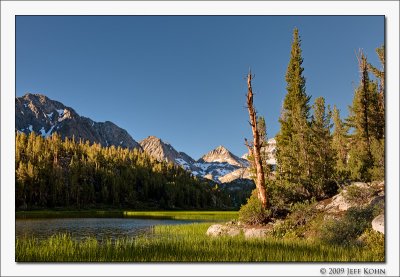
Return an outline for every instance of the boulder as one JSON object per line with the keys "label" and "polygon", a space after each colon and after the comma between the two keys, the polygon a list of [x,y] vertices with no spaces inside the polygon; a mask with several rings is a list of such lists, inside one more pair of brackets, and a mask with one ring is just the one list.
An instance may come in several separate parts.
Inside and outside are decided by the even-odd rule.
{"label": "boulder", "polygon": [[341,192],[340,194],[336,195],[332,198],[332,202],[328,204],[325,208],[326,211],[334,211],[332,212],[341,211],[345,211],[349,209],[352,205],[346,200],[342,194]]}
{"label": "boulder", "polygon": [[244,229],[244,234],[245,238],[262,238],[266,237],[268,233],[268,229],[262,228],[247,228],[249,229]]}
{"label": "boulder", "polygon": [[269,232],[271,232],[273,228],[273,224],[272,223],[265,226],[251,227],[240,224],[236,224],[228,223],[226,224],[217,224],[211,225],[208,229],[206,233],[207,235],[212,237],[225,236],[237,236],[243,233],[245,238],[263,238],[267,236]]}
{"label": "boulder", "polygon": [[379,195],[371,199],[370,204],[373,207],[378,206],[382,208],[383,210],[384,208],[385,201],[385,197],[384,195],[382,196]]}
{"label": "boulder", "polygon": [[215,225],[211,225],[208,229],[206,233],[207,235],[212,236],[218,236],[222,234],[223,230],[223,225],[219,224],[213,224]]}
{"label": "boulder", "polygon": [[384,234],[384,223],[385,217],[384,219],[384,214],[381,214],[374,218],[372,222],[372,226],[373,230],[374,230],[383,234]]}
{"label": "boulder", "polygon": [[219,224],[214,224],[209,227],[206,233],[209,236],[215,237],[220,236],[225,236],[223,235],[230,236],[235,236],[239,235],[241,231],[240,230],[238,227],[234,226],[225,225]]}

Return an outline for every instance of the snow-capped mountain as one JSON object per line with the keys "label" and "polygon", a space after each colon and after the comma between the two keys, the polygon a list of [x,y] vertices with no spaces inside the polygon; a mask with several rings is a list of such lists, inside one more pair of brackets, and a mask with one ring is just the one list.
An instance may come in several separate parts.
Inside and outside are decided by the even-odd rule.
{"label": "snow-capped mountain", "polygon": [[204,155],[200,160],[199,158],[199,162],[212,163],[227,163],[234,166],[241,167],[248,167],[249,165],[248,160],[244,159],[238,157],[233,154],[223,146],[218,146],[218,147]]}
{"label": "snow-capped mountain", "polygon": [[182,166],[186,170],[195,172],[198,168],[192,165],[196,162],[192,158],[183,152],[179,152],[173,148],[170,144],[161,140],[161,139],[154,136],[150,136],[145,139],[139,142],[139,143],[144,151],[159,161],[171,162],[178,165]]}
{"label": "snow-capped mountain", "polygon": [[[224,147],[220,146],[204,155],[203,157],[196,161],[185,153],[183,152],[179,152],[169,144],[154,136],[151,136],[139,142],[145,152],[157,159],[157,160],[162,161],[172,162],[177,165],[181,166],[185,169],[192,172],[192,175],[209,179],[219,183],[226,179],[226,180],[231,181],[237,178],[250,178],[248,174],[240,174],[238,170],[245,170],[248,166],[247,160],[237,157]],[[220,179],[223,177],[229,175],[224,179]],[[236,172],[235,175],[231,173]]]}
{"label": "snow-capped mountain", "polygon": [[[276,142],[275,138],[268,139],[267,146],[262,148],[261,151],[263,151],[267,157],[267,164],[274,165],[276,165]],[[247,160],[248,156],[248,153],[244,153],[241,158]]]}
{"label": "snow-capped mountain", "polygon": [[141,150],[140,145],[129,135],[127,131],[119,127],[110,121],[102,122],[96,122],[88,118],[78,115],[73,108],[68,107],[57,101],[52,100],[45,96],[40,94],[31,94],[29,93],[21,97],[16,97],[15,108],[16,123],[15,127],[16,131],[27,133],[34,132],[40,134],[46,138],[56,131],[63,138],[67,137],[71,138],[74,136],[77,142],[80,138],[84,141],[88,140],[92,143],[99,143],[103,146],[120,146],[126,148],[136,148]]}

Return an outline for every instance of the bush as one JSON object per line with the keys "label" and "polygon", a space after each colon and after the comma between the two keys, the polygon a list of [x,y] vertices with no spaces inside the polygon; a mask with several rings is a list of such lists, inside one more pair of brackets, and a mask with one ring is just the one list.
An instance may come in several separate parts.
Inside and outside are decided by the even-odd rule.
{"label": "bush", "polygon": [[274,226],[273,235],[277,237],[303,237],[303,233],[305,232],[304,227],[314,219],[318,213],[315,207],[315,198],[310,201],[306,200],[306,201],[293,204],[290,209],[290,213],[285,220],[279,223]]}
{"label": "bush", "polygon": [[330,244],[345,245],[350,245],[355,243],[357,238],[363,233],[366,229],[371,227],[371,222],[375,215],[374,207],[370,207],[362,208],[353,207],[349,208],[343,218],[339,219],[334,219],[326,222],[321,231],[321,237],[322,241]]}
{"label": "bush", "polygon": [[362,234],[360,238],[364,247],[374,254],[379,257],[380,260],[384,260],[385,254],[385,235],[374,230],[369,228]]}
{"label": "bush", "polygon": [[302,185],[285,181],[275,181],[269,180],[267,187],[267,191],[270,198],[272,216],[275,218],[284,218],[290,211],[290,207],[289,203],[293,203],[305,201],[307,197],[304,188]]}
{"label": "bush", "polygon": [[253,190],[252,194],[245,205],[242,205],[239,211],[239,221],[240,221],[246,224],[253,225],[265,224],[269,221],[271,214],[270,210],[265,210],[262,206],[262,204],[257,195],[257,190]]}
{"label": "bush", "polygon": [[344,198],[351,203],[363,205],[368,204],[370,198],[374,193],[373,189],[369,187],[361,187],[356,185],[352,185],[350,186],[349,186],[344,194]]}

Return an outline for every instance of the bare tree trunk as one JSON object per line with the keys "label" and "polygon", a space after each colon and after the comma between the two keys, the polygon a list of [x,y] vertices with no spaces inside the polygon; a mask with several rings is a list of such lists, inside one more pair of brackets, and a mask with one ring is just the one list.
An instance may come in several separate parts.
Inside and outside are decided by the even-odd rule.
{"label": "bare tree trunk", "polygon": [[245,141],[250,153],[253,154],[256,171],[256,186],[258,193],[258,197],[262,203],[264,208],[269,208],[269,204],[265,187],[265,177],[263,167],[262,168],[261,149],[260,135],[257,126],[257,119],[256,112],[253,106],[253,95],[251,83],[252,77],[251,72],[249,72],[247,78],[248,87],[247,98],[247,106],[249,114],[250,120],[250,124],[252,128],[253,139],[253,143],[252,147],[248,144],[247,140]]}

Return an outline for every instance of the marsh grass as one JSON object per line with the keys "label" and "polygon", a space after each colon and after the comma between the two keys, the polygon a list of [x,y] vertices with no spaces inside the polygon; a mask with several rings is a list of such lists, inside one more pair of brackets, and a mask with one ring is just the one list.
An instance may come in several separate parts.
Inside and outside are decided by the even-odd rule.
{"label": "marsh grass", "polygon": [[216,221],[226,221],[230,220],[237,219],[238,215],[238,211],[150,211],[152,212],[146,211],[124,211],[124,217],[145,218],[161,218],[181,220],[193,220]]}
{"label": "marsh grass", "polygon": [[23,262],[362,262],[382,261],[382,256],[361,247],[351,247],[332,246],[314,241],[309,241],[297,239],[281,239],[275,238],[253,239],[246,239],[242,236],[210,238],[205,233],[211,223],[197,223],[185,225],[154,226],[152,237],[144,236],[133,238],[125,238],[100,242],[92,238],[88,238],[83,241],[74,241],[69,235],[63,234],[55,235],[48,239],[41,241],[34,238],[17,238],[16,243],[16,262]]}
{"label": "marsh grass", "polygon": [[62,211],[43,210],[39,211],[20,211],[16,212],[16,218],[85,218],[94,217],[129,218],[159,219],[193,220],[216,221],[227,221],[237,219],[238,215],[238,211],[130,211],[114,210],[108,211],[94,210],[72,211]]}

